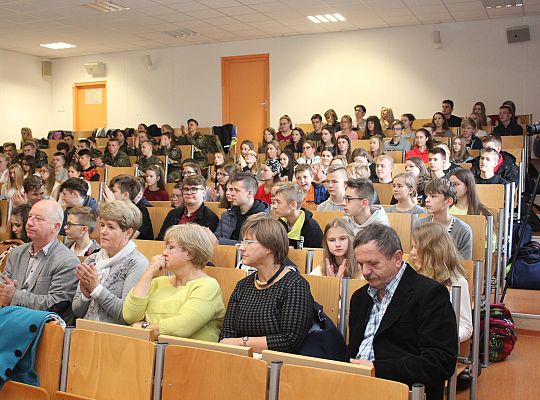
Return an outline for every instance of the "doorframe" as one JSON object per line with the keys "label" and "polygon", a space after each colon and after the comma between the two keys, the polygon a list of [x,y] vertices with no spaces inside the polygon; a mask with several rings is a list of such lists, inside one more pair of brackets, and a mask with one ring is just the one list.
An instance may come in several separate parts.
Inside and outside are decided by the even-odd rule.
{"label": "doorframe", "polygon": [[230,105],[228,100],[230,87],[227,83],[229,79],[229,71],[226,65],[237,61],[266,61],[265,80],[267,83],[267,103],[266,126],[269,126],[270,120],[270,98],[269,53],[262,53],[260,54],[256,54],[221,57],[222,92],[222,123],[229,122],[228,120],[230,113]]}
{"label": "doorframe", "polygon": [[[79,112],[78,93],[78,89],[98,85],[104,85],[105,90],[107,87],[107,81],[95,81],[93,82],[82,82],[74,83],[72,90],[73,106],[73,130],[76,131],[80,129],[78,129],[79,121]],[[108,114],[107,116],[107,122],[108,120]],[[105,101],[107,102],[106,98]],[[106,102],[106,108],[107,104]]]}

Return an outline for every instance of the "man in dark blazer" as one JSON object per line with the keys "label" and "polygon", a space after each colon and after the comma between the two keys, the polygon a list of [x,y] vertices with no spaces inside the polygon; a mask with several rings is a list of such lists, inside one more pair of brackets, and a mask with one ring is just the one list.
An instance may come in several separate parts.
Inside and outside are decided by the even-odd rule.
{"label": "man in dark blazer", "polygon": [[27,234],[31,241],[15,248],[10,252],[4,273],[0,278],[0,306],[16,305],[38,310],[52,310],[61,314],[70,313],[72,300],[76,290],[78,281],[75,275],[75,268],[79,263],[79,259],[65,246],[56,239],[63,221],[63,211],[55,200],[42,200],[33,205],[30,211],[26,227]]}
{"label": "man in dark blazer", "polygon": [[432,280],[415,272],[413,268],[402,260],[403,253],[399,237],[393,229],[385,225],[375,224],[358,233],[354,242],[355,257],[368,284],[355,292],[351,299],[349,324],[350,340],[348,349],[351,362],[373,366],[377,377],[401,382],[410,386],[415,383],[425,384],[427,400],[443,399],[445,381],[451,376],[456,366],[458,341],[456,320],[447,288]]}

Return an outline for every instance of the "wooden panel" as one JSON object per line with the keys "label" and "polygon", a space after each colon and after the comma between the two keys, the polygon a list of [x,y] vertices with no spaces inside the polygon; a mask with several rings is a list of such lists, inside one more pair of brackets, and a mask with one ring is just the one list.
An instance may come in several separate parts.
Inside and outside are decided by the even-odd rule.
{"label": "wooden panel", "polygon": [[298,268],[300,273],[304,274],[306,273],[307,251],[306,249],[294,249],[290,248],[288,252],[288,257]]}
{"label": "wooden panel", "polygon": [[96,400],[85,396],[81,396],[64,392],[59,391],[56,393],[57,399],[58,400]]}
{"label": "wooden panel", "polygon": [[96,138],[96,145],[99,147],[106,147],[108,143],[109,139],[110,138]]}
{"label": "wooden panel", "polygon": [[328,224],[329,223],[333,220],[337,218],[340,218],[344,216],[344,212],[340,211],[313,211],[313,218],[319,225],[323,232]]}
{"label": "wooden panel", "polygon": [[149,260],[154,256],[160,254],[164,251],[165,247],[165,241],[147,240],[141,240],[135,239],[134,242],[136,245],[138,250]]}
{"label": "wooden panel", "polygon": [[218,343],[186,338],[165,335],[161,335],[157,338],[159,343],[166,343],[172,345],[177,345],[186,347],[190,347],[202,349],[218,351],[242,356],[253,357],[253,351],[251,347],[240,346]]}
{"label": "wooden panel", "polygon": [[170,210],[171,206],[171,201],[150,201],[151,205],[155,207],[168,207]]}
{"label": "wooden panel", "polygon": [[393,168],[392,171],[392,177],[394,177],[402,173],[404,173],[406,172],[404,163],[395,163]]}
{"label": "wooden panel", "polygon": [[169,212],[174,208],[171,207],[147,207],[152,224],[154,239],[158,235],[160,231],[164,221]]}
{"label": "wooden panel", "polygon": [[404,213],[388,213],[388,218],[391,226],[398,234],[401,240],[402,246],[404,253],[409,253],[411,248],[411,241],[412,219],[412,214]]}
{"label": "wooden panel", "polygon": [[233,245],[218,245],[220,244],[214,246],[214,252],[211,261],[214,267],[235,268],[236,266],[236,261],[237,247]]}
{"label": "wooden panel", "polygon": [[[90,181],[86,183],[88,183],[90,187],[90,196],[97,200],[97,201],[101,201],[101,187],[102,181]],[[103,177],[103,181],[104,179],[103,175],[100,175],[100,178]]]}
{"label": "wooden panel", "polygon": [[155,338],[152,330],[135,327],[102,322],[83,319],[80,318],[76,320],[76,328],[92,331],[114,334],[144,340],[151,341],[155,340]]}
{"label": "wooden panel", "polygon": [[[282,361],[284,364],[317,368],[349,373],[369,377],[374,376],[374,369],[370,367],[354,364],[305,356],[268,350],[263,350],[262,355],[262,359],[270,365],[272,361]],[[328,398],[336,398],[331,396]]]}
{"label": "wooden panel", "polygon": [[204,204],[211,210],[220,218],[223,213],[227,211],[227,209],[225,208],[220,208],[219,206],[219,202],[205,202]]}
{"label": "wooden panel", "polygon": [[394,163],[402,163],[404,162],[405,152],[403,151],[393,150],[395,151],[385,151],[385,154],[388,155],[393,158]]}
{"label": "wooden panel", "polygon": [[48,392],[43,388],[13,381],[7,381],[4,385],[0,391],[0,400],[49,400],[50,398]]}
{"label": "wooden panel", "polygon": [[354,149],[358,148],[362,148],[368,151],[369,153],[370,149],[370,140],[351,140],[351,153]]}
{"label": "wooden panel", "polygon": [[297,123],[296,122],[295,127],[300,128],[307,134],[308,132],[312,132],[313,130],[313,125],[310,123]]}
{"label": "wooden panel", "polygon": [[190,145],[178,145],[180,146],[176,146],[180,149],[182,156],[182,160],[188,159],[189,158],[193,158],[194,150],[194,146]]}
{"label": "wooden panel", "polygon": [[128,400],[150,400],[152,396],[153,371],[155,352],[155,344],[148,341],[117,335],[76,329],[72,335],[68,367],[67,388],[66,392],[89,397],[103,399]]}
{"label": "wooden panel", "polygon": [[247,273],[243,270],[234,268],[214,267],[207,267],[203,269],[207,275],[217,280],[220,286],[222,294],[223,301],[226,309],[227,308],[231,295],[239,281],[247,276]]}
{"label": "wooden panel", "polygon": [[73,131],[74,138],[77,140],[92,138],[92,131],[88,130],[89,131]]}
{"label": "wooden panel", "polygon": [[337,327],[338,322],[340,291],[340,279],[334,277],[326,276],[304,275],[303,277],[307,280],[310,286],[311,293],[317,303],[323,306],[323,310],[334,323]]}
{"label": "wooden panel", "polygon": [[40,377],[40,386],[48,392],[51,399],[55,400],[55,392],[59,389],[61,368],[63,346],[64,334],[64,330],[57,322],[50,322],[45,325],[37,348],[35,365],[37,373]]}
{"label": "wooden panel", "polygon": [[485,206],[491,209],[499,209],[504,208],[504,185],[500,184],[494,184],[484,185],[480,184],[475,186],[480,200]]}
{"label": "wooden panel", "polygon": [[9,234],[8,213],[8,207],[9,205],[8,200],[0,200],[0,232],[4,232]]}
{"label": "wooden panel", "polygon": [[456,217],[470,226],[472,230],[473,239],[472,242],[472,260],[480,260],[485,262],[486,237],[487,233],[487,224],[486,217],[482,215],[456,215]]}
{"label": "wooden panel", "polygon": [[502,142],[502,149],[506,151],[507,148],[514,149],[522,149],[524,146],[524,136],[519,135],[521,136],[502,136],[500,137]]}
{"label": "wooden panel", "polygon": [[115,176],[126,174],[126,175],[135,176],[136,171],[136,167],[134,166],[130,166],[132,167],[107,167],[106,170],[107,179],[106,180],[107,185],[109,185],[112,178],[117,177]]}
{"label": "wooden panel", "polygon": [[267,366],[263,361],[248,357],[216,351],[171,345],[166,347],[165,354],[163,381],[162,400],[177,400],[180,393],[183,400],[199,400],[203,399],[222,400],[266,400]]}
{"label": "wooden panel", "polygon": [[392,184],[390,183],[374,183],[374,188],[378,195],[381,204],[390,204],[393,196],[393,191]]}
{"label": "wooden panel", "polygon": [[[375,378],[335,371],[292,365],[287,364],[282,367],[280,376],[279,395],[279,400],[294,400],[298,399],[325,400],[330,398],[344,400],[358,399],[360,392],[362,398],[373,400],[407,400],[409,395],[408,386],[402,383]],[[306,384],[306,377],[309,377],[309,384]]]}
{"label": "wooden panel", "polygon": [[516,158],[516,164],[518,164],[519,165],[522,161],[522,148],[507,148],[503,150],[512,155]]}

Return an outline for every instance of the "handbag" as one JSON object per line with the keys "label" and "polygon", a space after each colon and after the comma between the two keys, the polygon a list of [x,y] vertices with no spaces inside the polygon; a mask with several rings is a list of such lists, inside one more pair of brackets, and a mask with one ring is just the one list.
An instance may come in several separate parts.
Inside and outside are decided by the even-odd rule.
{"label": "handbag", "polygon": [[515,262],[511,271],[509,286],[511,288],[539,290],[540,288],[540,244],[536,242],[530,241],[520,248],[518,257]]}
{"label": "handbag", "polygon": [[333,322],[324,312],[322,306],[314,301],[313,318],[313,323],[306,337],[298,354],[301,355],[338,361],[347,361],[347,351],[344,338]]}

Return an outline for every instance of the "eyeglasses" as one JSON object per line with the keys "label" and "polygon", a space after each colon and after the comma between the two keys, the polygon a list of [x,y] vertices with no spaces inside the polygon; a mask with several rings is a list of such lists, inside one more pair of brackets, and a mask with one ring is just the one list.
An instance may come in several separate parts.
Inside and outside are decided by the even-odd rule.
{"label": "eyeglasses", "polygon": [[347,204],[351,202],[353,200],[364,200],[364,198],[357,197],[345,196],[344,195],[344,200]]}
{"label": "eyeglasses", "polygon": [[205,190],[205,189],[197,187],[194,187],[190,188],[183,188],[182,191],[183,194],[193,194],[197,193],[198,190]]}
{"label": "eyeglasses", "polygon": [[241,246],[243,247],[247,247],[251,244],[260,243],[256,240],[242,240],[240,243]]}
{"label": "eyeglasses", "polygon": [[68,229],[69,229],[74,226],[85,226],[87,225],[74,223],[68,222],[65,224],[65,228]]}

